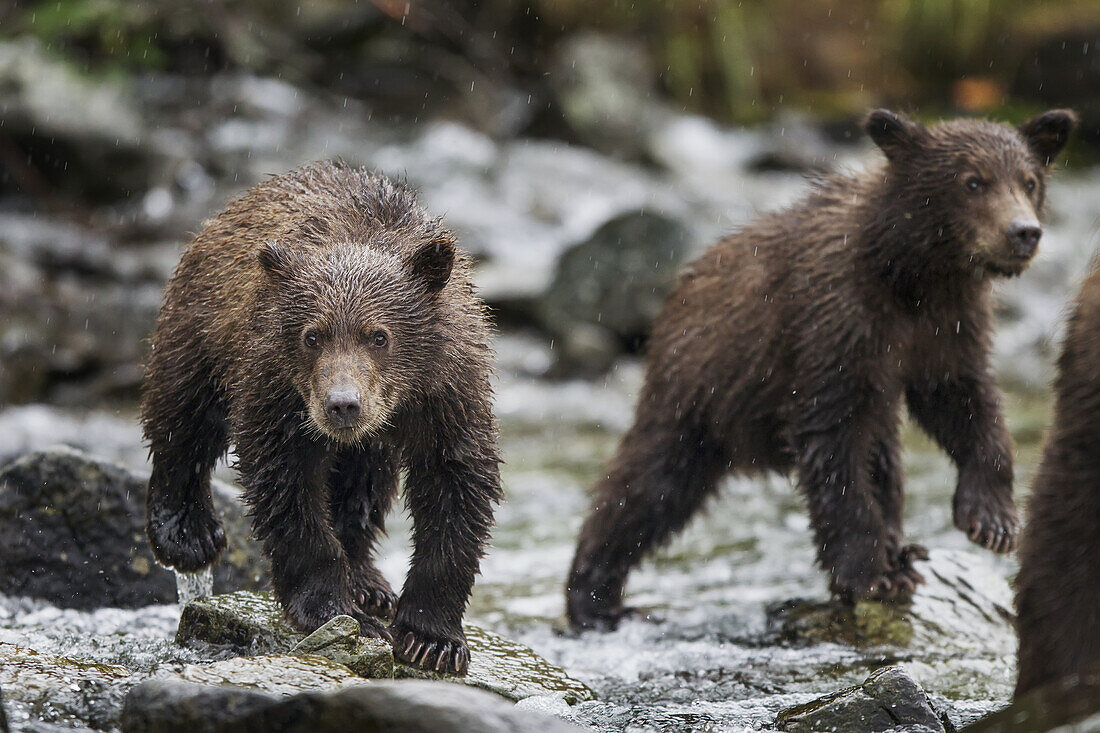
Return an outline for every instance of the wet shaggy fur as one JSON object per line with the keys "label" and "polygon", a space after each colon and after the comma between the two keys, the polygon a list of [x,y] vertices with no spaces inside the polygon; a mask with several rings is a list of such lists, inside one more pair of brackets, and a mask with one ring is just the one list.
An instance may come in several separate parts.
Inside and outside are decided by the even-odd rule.
{"label": "wet shaggy fur", "polygon": [[1100,267],[1095,262],[1093,271],[1083,285],[1068,323],[1056,379],[1054,416],[1029,503],[1028,520],[1021,539],[1019,572],[1015,581],[1019,643],[1017,697],[1043,684],[1072,675],[1095,671],[1100,665]]}
{"label": "wet shaggy fur", "polygon": [[717,244],[687,269],[654,326],[648,348],[646,377],[633,422],[594,492],[594,502],[581,532],[567,588],[567,613],[575,628],[612,628],[626,611],[621,600],[627,575],[645,554],[682,528],[728,473],[793,472],[808,503],[819,560],[839,597],[902,598],[922,580],[910,562],[924,550],[905,543],[902,528],[903,491],[898,439],[900,404],[959,466],[953,521],[977,543],[1002,553],[1014,548],[1017,521],[1012,498],[1012,443],[1001,416],[999,393],[990,376],[991,278],[1021,273],[1034,251],[1034,244],[1012,239],[1007,232],[1038,228],[1048,168],[1075,122],[1071,112],[1053,111],[1019,127],[962,119],[927,128],[881,109],[868,117],[864,127],[888,160],[864,172],[819,179],[806,197],[786,210],[763,216]]}
{"label": "wet shaggy fur", "polygon": [[[366,634],[394,639],[397,658],[441,671],[465,672],[469,658],[461,622],[501,493],[490,383],[491,335],[484,308],[473,292],[466,256],[454,249],[454,237],[420,207],[408,190],[379,176],[340,164],[318,163],[258,184],[211,220],[185,251],[166,292],[145,375],[142,419],[153,462],[148,498],[148,535],[158,560],[182,571],[193,571],[210,564],[225,547],[225,536],[211,503],[208,474],[232,443],[255,534],[271,561],[274,589],[292,625],[309,632],[339,613],[358,618]],[[414,551],[403,591],[398,598],[371,561],[375,542],[405,471],[405,499],[414,523]],[[330,404],[333,393],[355,395],[360,409],[336,421]],[[379,619],[394,617],[388,629]]]}

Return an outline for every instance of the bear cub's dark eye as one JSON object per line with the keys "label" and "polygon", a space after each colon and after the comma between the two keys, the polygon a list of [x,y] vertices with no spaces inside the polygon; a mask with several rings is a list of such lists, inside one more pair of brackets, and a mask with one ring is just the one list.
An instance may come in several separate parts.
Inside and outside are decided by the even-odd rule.
{"label": "bear cub's dark eye", "polygon": [[963,182],[969,192],[979,192],[983,187],[983,181],[978,176],[970,175]]}
{"label": "bear cub's dark eye", "polygon": [[1028,179],[1025,184],[1025,190],[1029,195],[1035,192],[1037,187],[1037,183],[1035,179]]}
{"label": "bear cub's dark eye", "polygon": [[368,342],[371,347],[379,349],[386,347],[388,343],[388,336],[386,332],[379,329],[371,332],[368,337]]}
{"label": "bear cub's dark eye", "polygon": [[312,349],[318,347],[320,338],[318,332],[311,330],[305,333],[303,340],[305,346]]}

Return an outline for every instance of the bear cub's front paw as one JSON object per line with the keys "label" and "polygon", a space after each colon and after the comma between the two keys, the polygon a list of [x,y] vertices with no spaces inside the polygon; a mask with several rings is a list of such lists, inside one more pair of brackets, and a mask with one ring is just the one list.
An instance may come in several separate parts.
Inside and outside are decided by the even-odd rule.
{"label": "bear cub's front paw", "polygon": [[988,495],[968,496],[963,492],[958,492],[954,502],[954,522],[956,527],[966,533],[969,539],[980,546],[998,553],[1008,553],[1014,550],[1017,542],[1018,526],[1017,514],[1011,499]]}
{"label": "bear cub's front paw", "polygon": [[204,507],[194,505],[182,510],[153,507],[150,511],[147,526],[147,533],[154,555],[159,562],[183,572],[195,572],[211,565],[228,545],[220,519]]}
{"label": "bear cub's front paw", "polygon": [[393,645],[394,656],[398,661],[437,673],[465,675],[468,669],[470,654],[466,641],[460,631],[457,636],[430,634],[396,622],[390,629],[394,640]]}
{"label": "bear cub's front paw", "polygon": [[389,629],[382,620],[365,613],[354,603],[349,594],[345,597],[331,589],[337,584],[317,582],[307,588],[303,588],[281,601],[287,622],[300,631],[307,634],[311,633],[335,617],[341,615],[348,615],[360,623],[360,636],[382,639],[391,643],[393,639]]}
{"label": "bear cub's front paw", "polygon": [[601,599],[597,594],[580,589],[570,588],[567,592],[567,615],[571,628],[575,631],[584,631],[588,630],[609,631],[615,630],[623,620],[639,615],[638,609],[618,603],[609,603]]}

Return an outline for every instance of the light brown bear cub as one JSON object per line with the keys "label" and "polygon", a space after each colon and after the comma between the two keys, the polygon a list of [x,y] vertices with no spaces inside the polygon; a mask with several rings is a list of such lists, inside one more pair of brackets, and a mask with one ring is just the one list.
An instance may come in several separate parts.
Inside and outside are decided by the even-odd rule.
{"label": "light brown bear cub", "polygon": [[[454,236],[423,209],[406,187],[344,164],[318,163],[260,183],[213,218],[187,248],[167,289],[146,371],[141,418],[154,462],[148,495],[148,535],[157,559],[182,571],[208,566],[225,547],[224,533],[210,501],[209,472],[232,442],[255,533],[271,562],[274,590],[292,625],[309,632],[339,613],[358,618],[365,634],[393,639],[396,658],[438,671],[465,673],[470,658],[461,622],[501,493],[490,382],[491,334],[484,306],[473,292],[467,257],[456,249]],[[371,559],[403,472],[406,476],[405,498],[413,520],[414,553],[402,593],[397,597]]]}

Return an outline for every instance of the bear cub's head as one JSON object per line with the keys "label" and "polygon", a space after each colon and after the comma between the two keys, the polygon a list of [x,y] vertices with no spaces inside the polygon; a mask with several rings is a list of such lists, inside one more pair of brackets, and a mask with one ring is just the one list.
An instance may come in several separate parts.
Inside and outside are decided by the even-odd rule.
{"label": "bear cub's head", "polygon": [[1050,110],[1017,127],[980,120],[964,119],[948,121],[928,127],[887,110],[874,110],[864,121],[864,130],[888,158],[887,182],[904,212],[897,212],[933,241],[955,245],[958,266],[975,268],[980,274],[1010,276],[1021,274],[1036,252],[1042,234],[1041,221],[1045,197],[1046,179],[1053,161],[1065,145],[1078,120],[1071,110]]}
{"label": "bear cub's head", "polygon": [[290,371],[289,377],[305,404],[308,426],[320,436],[345,445],[377,434],[389,424],[395,411],[412,392],[426,387],[440,358],[439,300],[453,270],[456,254],[453,235],[436,225],[395,231],[373,231],[357,240],[329,230],[326,223],[313,219],[303,227],[312,238],[326,239],[324,246],[295,245],[293,236],[289,242],[267,242],[259,251],[258,259],[269,282],[269,316],[277,321],[280,355]]}

